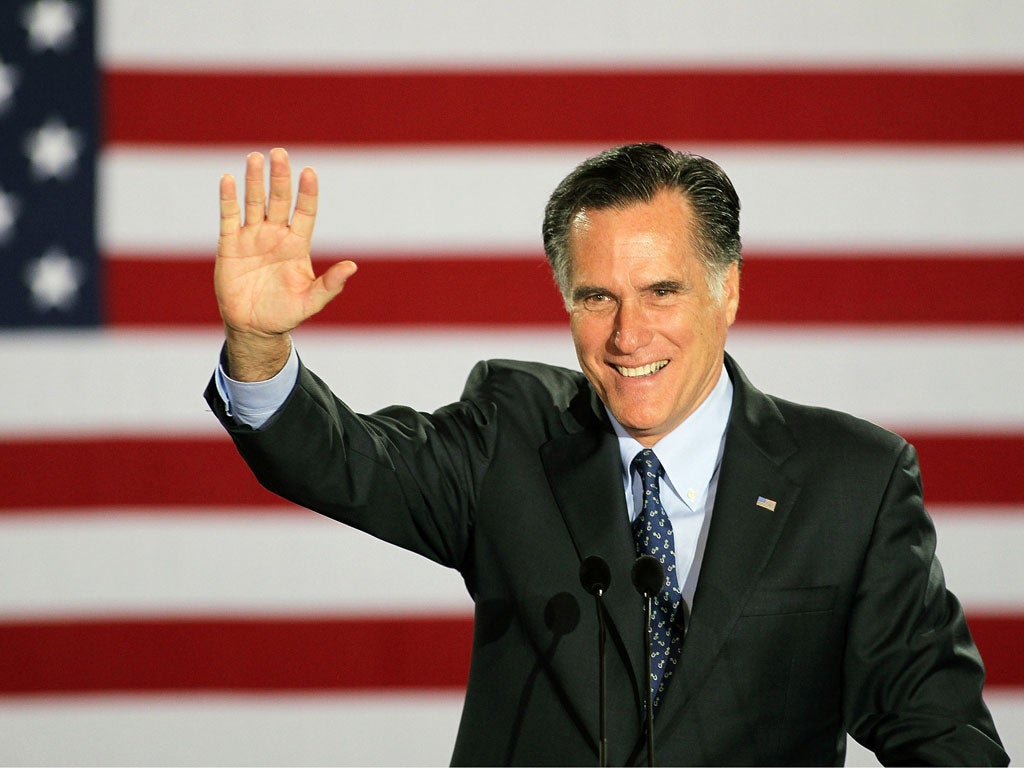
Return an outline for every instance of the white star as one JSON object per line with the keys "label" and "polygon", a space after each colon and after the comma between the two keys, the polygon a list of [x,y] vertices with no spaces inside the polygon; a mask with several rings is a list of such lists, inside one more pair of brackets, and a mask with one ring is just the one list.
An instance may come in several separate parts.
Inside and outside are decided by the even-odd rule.
{"label": "white star", "polygon": [[28,32],[30,48],[37,53],[49,49],[60,51],[67,47],[73,42],[78,15],[78,8],[66,0],[38,0],[22,14],[22,23]]}
{"label": "white star", "polygon": [[31,163],[34,175],[39,179],[54,178],[64,179],[72,173],[83,143],[78,131],[72,129],[58,119],[51,118],[48,122],[30,134],[25,143],[25,151]]}
{"label": "white star", "polygon": [[18,81],[18,70],[13,66],[4,64],[0,59],[0,115],[12,104],[14,91]]}
{"label": "white star", "polygon": [[65,253],[62,249],[51,247],[37,260],[27,265],[25,278],[31,292],[33,301],[37,308],[41,310],[55,309],[66,310],[74,303],[83,278],[83,270],[80,264]]}
{"label": "white star", "polygon": [[17,217],[19,206],[18,200],[14,195],[5,193],[0,187],[0,244],[6,242],[13,236],[14,226]]}

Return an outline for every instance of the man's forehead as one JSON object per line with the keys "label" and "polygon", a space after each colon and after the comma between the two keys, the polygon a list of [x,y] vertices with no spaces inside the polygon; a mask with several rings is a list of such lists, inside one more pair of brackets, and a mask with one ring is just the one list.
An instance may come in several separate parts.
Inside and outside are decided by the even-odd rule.
{"label": "man's forehead", "polygon": [[612,262],[640,264],[646,257],[659,256],[663,267],[670,264],[682,271],[688,271],[694,258],[699,258],[695,248],[696,244],[688,202],[679,193],[667,189],[662,196],[648,202],[643,201],[623,207],[582,208],[574,217],[567,244],[570,262],[575,271],[591,266],[598,270]]}

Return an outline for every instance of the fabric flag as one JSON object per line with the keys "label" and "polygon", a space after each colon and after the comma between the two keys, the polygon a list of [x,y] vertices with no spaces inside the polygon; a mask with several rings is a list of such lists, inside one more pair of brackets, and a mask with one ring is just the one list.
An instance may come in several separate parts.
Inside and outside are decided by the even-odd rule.
{"label": "fabric flag", "polygon": [[[222,340],[211,280],[220,174],[242,175],[246,152],[286,146],[295,166],[312,165],[320,175],[321,201],[313,252],[318,265],[353,257],[361,266],[342,297],[295,335],[300,354],[360,412],[400,402],[428,411],[456,398],[472,363],[487,357],[527,358],[577,368],[565,318],[540,246],[540,219],[549,191],[578,161],[612,144],[649,139],[712,157],[730,173],[743,201],[744,262],[740,314],[727,346],[756,385],[772,394],[852,412],[903,433],[917,446],[947,582],[962,601],[988,669],[986,696],[1011,756],[1024,754],[1024,565],[1024,397],[1024,216],[1024,6],[1010,2],[713,2],[587,3],[535,0],[504,4],[402,0],[304,1],[200,0],[13,0],[0,6],[0,577],[0,764],[440,764],[449,761],[468,670],[473,608],[458,575],[275,498],[256,484],[200,398]],[[852,743],[849,764],[872,764],[872,757]]]}

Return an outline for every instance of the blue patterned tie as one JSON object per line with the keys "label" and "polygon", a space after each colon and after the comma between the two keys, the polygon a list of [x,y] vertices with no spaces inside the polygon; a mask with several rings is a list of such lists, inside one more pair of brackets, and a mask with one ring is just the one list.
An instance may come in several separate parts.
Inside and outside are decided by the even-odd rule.
{"label": "blue patterned tie", "polygon": [[681,643],[680,632],[671,629],[682,598],[678,584],[672,527],[667,514],[660,500],[659,478],[663,473],[662,466],[652,450],[644,449],[634,459],[630,468],[641,477],[643,491],[641,512],[632,526],[638,555],[649,554],[660,561],[666,573],[665,585],[654,601],[651,620],[651,655],[652,677],[650,682],[655,709],[659,704],[668,681],[678,660]]}

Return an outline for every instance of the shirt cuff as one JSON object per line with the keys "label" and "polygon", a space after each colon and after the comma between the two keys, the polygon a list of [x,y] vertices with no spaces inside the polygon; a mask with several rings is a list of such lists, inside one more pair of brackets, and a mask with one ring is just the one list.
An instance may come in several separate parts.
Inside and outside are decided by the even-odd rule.
{"label": "shirt cuff", "polygon": [[293,344],[288,358],[282,369],[270,380],[255,382],[243,382],[232,379],[225,372],[223,353],[215,373],[215,381],[217,390],[225,404],[226,412],[238,423],[258,430],[281,407],[293,389],[298,377],[299,360]]}

